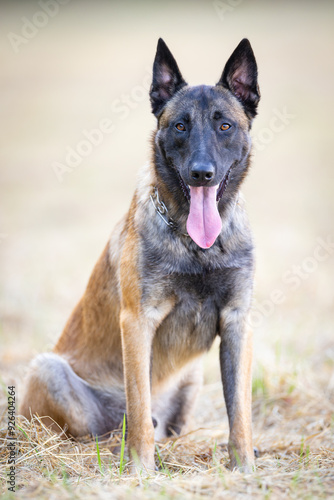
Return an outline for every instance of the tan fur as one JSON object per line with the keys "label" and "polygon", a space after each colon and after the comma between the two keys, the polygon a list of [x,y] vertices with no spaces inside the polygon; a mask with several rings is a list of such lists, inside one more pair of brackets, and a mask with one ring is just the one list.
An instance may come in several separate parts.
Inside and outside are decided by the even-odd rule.
{"label": "tan fur", "polygon": [[[250,472],[254,464],[254,453],[252,443],[252,424],[251,393],[253,345],[253,336],[251,331],[246,324],[245,318],[239,318],[240,313],[236,313],[237,308],[228,308],[224,311],[221,320],[222,324],[222,328],[226,333],[226,341],[234,355],[238,352],[237,357],[239,367],[236,378],[234,388],[235,399],[233,412],[230,416],[230,431],[228,447],[231,460],[230,465],[231,469],[238,467]],[[239,329],[230,330],[237,339],[228,338],[230,326],[239,324]],[[238,349],[233,345],[236,339],[238,343]],[[233,306],[237,306],[236,302]]]}
{"label": "tan fur", "polygon": [[230,429],[229,446],[229,454],[231,458],[231,468],[237,467],[243,465],[249,469],[254,465],[254,453],[252,443],[252,425],[251,402],[252,356],[252,336],[250,332],[245,335],[242,343],[240,359],[240,370],[237,382],[236,392],[237,400],[233,424]]}
{"label": "tan fur", "polygon": [[112,382],[122,383],[121,342],[119,324],[119,316],[120,312],[118,294],[117,270],[110,264],[109,253],[109,244],[104,250],[94,269],[86,290],[85,294],[73,312],[65,328],[63,333],[53,351],[68,359],[75,372],[81,377],[96,387],[106,387],[110,376],[108,367],[111,363],[119,369],[113,371]]}
{"label": "tan fur", "polygon": [[123,360],[125,387],[127,403],[128,427],[128,447],[131,452],[135,451],[140,461],[149,468],[154,469],[154,432],[151,417],[150,374],[150,355],[153,332],[147,325],[143,324],[140,303],[140,286],[137,271],[138,259],[136,234],[132,224],[133,204],[129,214],[129,221],[130,225],[125,242],[120,266],[122,289],[121,309],[120,320],[122,335]]}

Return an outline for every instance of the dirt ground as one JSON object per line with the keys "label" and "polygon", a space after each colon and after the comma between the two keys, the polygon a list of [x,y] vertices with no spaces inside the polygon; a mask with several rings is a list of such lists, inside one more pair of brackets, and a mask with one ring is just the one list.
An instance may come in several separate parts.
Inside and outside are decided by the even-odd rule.
{"label": "dirt ground", "polygon": [[[150,135],[155,126],[147,95],[157,40],[161,36],[169,46],[189,84],[216,83],[227,59],[242,38],[249,37],[257,59],[262,99],[252,132],[254,147],[253,167],[243,189],[255,237],[257,264],[252,321],[254,333],[254,366],[253,397],[254,443],[260,451],[254,476],[242,476],[226,470],[227,421],[220,382],[217,343],[205,360],[205,383],[193,422],[193,434],[159,446],[162,469],[156,476],[146,480],[132,479],[126,470],[119,476],[119,456],[110,454],[108,443],[101,444],[100,459],[94,442],[59,442],[46,431],[19,421],[16,472],[16,498],[252,498],[334,498],[334,285],[334,181],[332,152],[333,136],[334,37],[333,32],[334,6],[333,2],[271,2],[247,0],[144,2],[34,0],[0,2],[0,123],[0,377],[4,389],[0,398],[0,479],[4,498],[15,498],[8,489],[7,387],[14,386],[19,401],[28,364],[35,354],[51,349],[84,289],[92,269],[114,225],[127,210],[133,193],[138,170],[148,160]],[[95,131],[107,122],[110,129],[101,135]]]}

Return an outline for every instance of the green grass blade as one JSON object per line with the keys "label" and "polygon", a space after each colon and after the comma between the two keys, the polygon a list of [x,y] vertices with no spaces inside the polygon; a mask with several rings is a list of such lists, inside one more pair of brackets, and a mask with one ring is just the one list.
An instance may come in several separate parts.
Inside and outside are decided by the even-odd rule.
{"label": "green grass blade", "polygon": [[15,427],[21,432],[22,432],[28,441],[31,442],[31,440],[25,431],[17,424],[15,424]]}
{"label": "green grass blade", "polygon": [[101,458],[99,447],[98,438],[98,436],[96,436],[96,446],[98,462],[99,468],[102,476],[104,473]]}
{"label": "green grass blade", "polygon": [[156,445],[156,450],[158,458],[160,464],[161,470],[169,476],[169,478],[171,478],[171,474],[168,469],[162,461],[160,454],[160,451],[158,445]]}
{"label": "green grass blade", "polygon": [[121,476],[122,474],[125,466],[124,459],[125,441],[126,425],[126,421],[125,412],[123,418],[122,438],[121,445],[120,459],[120,463],[119,472]]}

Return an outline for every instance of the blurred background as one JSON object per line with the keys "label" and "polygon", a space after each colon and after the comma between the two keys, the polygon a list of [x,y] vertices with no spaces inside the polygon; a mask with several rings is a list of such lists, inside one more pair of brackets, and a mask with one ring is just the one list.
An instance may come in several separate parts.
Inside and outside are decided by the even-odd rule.
{"label": "blurred background", "polygon": [[[192,84],[216,84],[229,56],[242,38],[249,37],[257,59],[262,98],[253,128],[254,153],[253,167],[243,187],[256,242],[257,264],[253,312],[251,318],[255,340],[255,370],[285,366],[290,371],[306,368],[333,389],[334,238],[333,105],[334,69],[334,2],[225,0],[217,1],[111,1],[37,0],[0,2],[0,109],[1,134],[0,161],[0,373],[4,381],[20,383],[29,360],[37,353],[52,348],[74,306],[81,296],[93,267],[105,244],[114,225],[127,210],[135,187],[138,169],[148,160],[151,132],[156,124],[147,98],[157,39],[162,36],[173,53],[186,80]],[[219,380],[218,357],[214,351],[207,359],[206,382]]]}

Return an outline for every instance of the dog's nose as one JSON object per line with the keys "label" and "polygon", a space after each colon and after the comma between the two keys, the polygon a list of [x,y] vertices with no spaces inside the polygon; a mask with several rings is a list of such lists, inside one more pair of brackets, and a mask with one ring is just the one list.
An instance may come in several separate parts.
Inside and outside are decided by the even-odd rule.
{"label": "dog's nose", "polygon": [[192,166],[191,171],[191,177],[194,182],[199,185],[206,183],[210,181],[214,178],[215,173],[215,169],[213,165],[210,163],[196,163]]}

